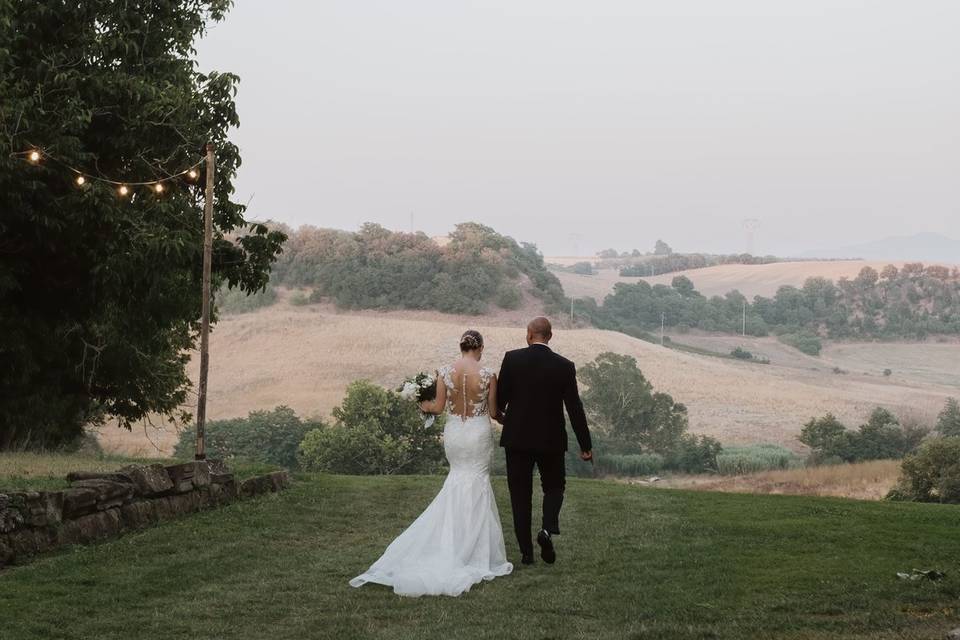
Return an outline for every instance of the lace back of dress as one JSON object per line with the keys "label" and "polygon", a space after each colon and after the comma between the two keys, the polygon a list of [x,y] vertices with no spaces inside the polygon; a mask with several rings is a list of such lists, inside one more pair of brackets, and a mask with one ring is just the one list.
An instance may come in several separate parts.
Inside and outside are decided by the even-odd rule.
{"label": "lace back of dress", "polygon": [[488,395],[492,371],[483,367],[477,372],[467,372],[463,367],[450,365],[440,370],[440,374],[447,388],[447,411],[452,415],[456,415],[464,419],[487,415]]}

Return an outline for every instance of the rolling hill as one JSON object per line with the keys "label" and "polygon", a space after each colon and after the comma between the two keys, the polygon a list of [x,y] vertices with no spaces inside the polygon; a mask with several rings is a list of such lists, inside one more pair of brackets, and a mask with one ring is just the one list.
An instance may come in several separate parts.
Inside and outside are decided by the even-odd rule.
{"label": "rolling hill", "polygon": [[[486,360],[497,367],[505,350],[523,345],[523,325],[512,318],[468,318],[424,312],[338,312],[326,305],[291,306],[284,297],[275,306],[221,319],[212,333],[208,415],[211,419],[241,416],[252,410],[289,405],[300,414],[328,417],[349,382],[362,377],[386,386],[394,386],[406,375],[436,367],[457,356],[457,341],[464,328],[475,327],[486,335]],[[831,411],[854,426],[877,404],[900,410],[918,411],[929,419],[957,389],[940,374],[960,360],[959,344],[936,345],[942,357],[932,363],[923,355],[912,358],[912,375],[892,364],[898,375],[882,377],[883,355],[870,346],[846,345],[826,361],[803,357],[762,365],[675,351],[618,333],[591,329],[559,329],[552,346],[581,365],[605,350],[634,356],[653,384],[689,407],[691,430],[711,435],[726,443],[768,442],[799,449],[795,438],[806,419]],[[101,439],[107,448],[136,454],[169,453],[176,438],[175,430],[145,427],[127,433],[111,425],[101,428]],[[833,362],[866,359],[844,376],[831,373]],[[195,358],[190,370],[195,380],[198,368]],[[897,352],[890,360],[906,357]]]}

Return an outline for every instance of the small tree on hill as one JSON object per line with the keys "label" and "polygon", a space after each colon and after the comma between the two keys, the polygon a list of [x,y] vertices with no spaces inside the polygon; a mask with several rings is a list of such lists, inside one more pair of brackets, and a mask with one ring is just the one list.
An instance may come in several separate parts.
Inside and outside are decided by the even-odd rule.
{"label": "small tree on hill", "polygon": [[672,255],[673,251],[671,247],[666,243],[660,239],[658,239],[655,244],[654,253],[656,255]]}
{"label": "small tree on hill", "polygon": [[960,402],[955,398],[948,398],[943,409],[938,416],[936,427],[936,431],[942,436],[947,437],[960,436]]}

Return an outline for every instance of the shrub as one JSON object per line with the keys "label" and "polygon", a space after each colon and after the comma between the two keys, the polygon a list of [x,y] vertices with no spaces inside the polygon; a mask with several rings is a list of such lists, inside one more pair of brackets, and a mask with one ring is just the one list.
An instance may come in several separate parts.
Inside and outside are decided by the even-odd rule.
{"label": "shrub", "polygon": [[594,271],[593,266],[590,262],[577,262],[569,268],[572,273],[583,275],[594,275]]}
{"label": "shrub", "polygon": [[442,420],[438,419],[431,427],[426,428],[417,406],[394,393],[367,381],[356,381],[349,386],[343,403],[332,412],[337,424],[311,430],[300,445],[299,460],[304,469],[334,473],[355,474],[398,474],[435,473],[441,469],[444,461],[443,451],[439,436],[442,431]]}
{"label": "shrub", "polygon": [[888,368],[886,368],[885,370],[884,368],[883,375],[886,377],[888,377],[892,375],[892,370]]}
{"label": "shrub", "polygon": [[304,306],[310,304],[311,301],[308,295],[301,291],[298,291],[291,295],[290,304],[294,306]]}
{"label": "shrub", "polygon": [[722,450],[721,444],[716,440],[708,436],[699,436],[691,434],[683,434],[673,449],[665,454],[664,468],[691,474],[718,472],[718,457]]}
{"label": "shrub", "polygon": [[230,289],[225,286],[220,289],[214,297],[217,309],[224,315],[245,313],[274,304],[277,298],[277,293],[275,287],[269,286],[250,295],[238,288]]}
{"label": "shrub", "polygon": [[907,457],[901,466],[902,474],[898,484],[888,495],[887,499],[960,504],[960,437],[946,437],[933,439],[923,444],[916,453]]}
{"label": "shrub", "polygon": [[498,287],[495,297],[495,303],[501,308],[510,310],[519,308],[522,302],[522,295],[518,287],[514,284],[506,282]]}
{"label": "shrub", "polygon": [[739,346],[730,351],[730,355],[738,359],[749,360],[753,360],[753,354],[750,352]]}
{"label": "shrub", "polygon": [[948,437],[960,436],[960,405],[956,398],[948,398],[943,409],[938,416],[936,426],[936,430],[941,436]]}
{"label": "shrub", "polygon": [[738,447],[726,447],[717,455],[717,469],[720,474],[727,475],[737,475],[772,470],[788,469],[798,466],[800,462],[800,457],[788,449],[777,445],[767,444]]}
{"label": "shrub", "polygon": [[822,349],[822,344],[819,338],[815,334],[804,332],[797,333],[784,333],[779,336],[779,340],[789,346],[793,347],[806,354],[814,356],[819,356]]}
{"label": "shrub", "polygon": [[[205,429],[205,441],[208,457],[228,460],[236,458],[291,468],[297,468],[297,450],[308,431],[322,426],[322,422],[311,420],[301,420],[290,407],[279,406],[271,411],[253,411],[245,418],[209,421]],[[195,449],[196,425],[192,425],[181,433],[173,455],[180,457],[192,457]]]}
{"label": "shrub", "polygon": [[798,439],[813,450],[810,461],[814,464],[821,464],[830,459],[839,459],[845,462],[854,462],[883,459],[899,459],[915,449],[926,435],[927,430],[916,424],[901,425],[896,417],[886,409],[877,407],[872,412],[867,422],[856,431],[847,430],[833,415],[828,413],[824,417],[812,419],[804,426]]}

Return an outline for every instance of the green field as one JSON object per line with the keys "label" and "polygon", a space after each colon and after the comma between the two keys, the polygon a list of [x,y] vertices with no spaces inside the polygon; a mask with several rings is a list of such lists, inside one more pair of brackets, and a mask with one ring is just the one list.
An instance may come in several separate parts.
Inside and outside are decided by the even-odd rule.
{"label": "green field", "polygon": [[[491,638],[938,638],[960,624],[959,509],[949,506],[863,502],[842,499],[742,495],[641,488],[596,480],[571,480],[564,510],[558,564],[517,568],[513,575],[480,585],[460,598],[404,599],[375,584],[355,590],[347,586],[427,504],[443,482],[441,477],[352,477],[300,475],[290,490],[193,516],[105,544],[69,550],[0,572],[0,637],[5,639],[201,639],[411,638],[436,639]],[[948,577],[937,583],[899,581],[895,573],[915,569],[943,569]],[[505,483],[496,479],[502,519],[510,518]],[[508,536],[508,553],[516,560],[516,545]]]}

